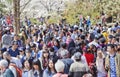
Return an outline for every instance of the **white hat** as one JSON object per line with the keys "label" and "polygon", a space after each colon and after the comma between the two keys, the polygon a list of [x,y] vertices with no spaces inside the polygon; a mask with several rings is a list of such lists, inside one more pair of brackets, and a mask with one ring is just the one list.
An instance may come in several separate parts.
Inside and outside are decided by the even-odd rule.
{"label": "white hat", "polygon": [[7,60],[4,59],[0,61],[0,66],[2,66],[6,68],[8,67],[8,63]]}

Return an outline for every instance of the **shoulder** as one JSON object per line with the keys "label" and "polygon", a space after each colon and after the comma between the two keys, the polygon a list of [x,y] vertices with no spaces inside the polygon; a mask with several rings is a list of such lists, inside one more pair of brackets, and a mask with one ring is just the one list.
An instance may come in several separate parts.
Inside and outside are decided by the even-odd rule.
{"label": "shoulder", "polygon": [[[59,77],[61,75],[58,73],[54,75],[52,76],[54,77]],[[61,77],[68,77],[68,75],[66,74],[62,74]]]}
{"label": "shoulder", "polygon": [[7,74],[10,75],[8,74],[13,75],[13,73],[10,69],[6,69],[5,74]]}
{"label": "shoulder", "polygon": [[47,67],[44,71],[44,73],[48,73],[49,71]]}

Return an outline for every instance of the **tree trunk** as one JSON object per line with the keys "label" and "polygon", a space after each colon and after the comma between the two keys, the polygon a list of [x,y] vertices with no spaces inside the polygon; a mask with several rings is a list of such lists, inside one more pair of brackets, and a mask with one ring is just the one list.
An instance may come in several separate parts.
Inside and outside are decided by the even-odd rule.
{"label": "tree trunk", "polygon": [[15,31],[15,34],[19,34],[20,30],[20,0],[16,0],[12,1],[14,2],[14,23],[15,29],[14,27]]}

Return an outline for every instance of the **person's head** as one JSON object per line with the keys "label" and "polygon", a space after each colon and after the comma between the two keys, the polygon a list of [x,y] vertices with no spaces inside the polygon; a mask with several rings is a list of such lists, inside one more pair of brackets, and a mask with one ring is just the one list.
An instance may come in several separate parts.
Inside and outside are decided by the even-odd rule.
{"label": "person's head", "polygon": [[20,55],[24,55],[25,53],[25,52],[23,47],[20,47],[19,49]]}
{"label": "person's head", "polygon": [[54,66],[55,62],[54,59],[49,59],[48,68],[48,69],[50,72],[52,68],[53,69],[55,70],[55,64]]}
{"label": "person's head", "polygon": [[19,37],[16,33],[14,36],[14,40],[18,40],[19,38]]}
{"label": "person's head", "polygon": [[97,42],[98,42],[99,38],[98,36],[95,36],[94,41]]}
{"label": "person's head", "polygon": [[37,35],[34,35],[33,38],[34,41],[37,41],[38,37]]}
{"label": "person's head", "polygon": [[65,64],[60,60],[58,60],[55,64],[55,68],[58,73],[60,72],[64,72]]}
{"label": "person's head", "polygon": [[56,53],[54,53],[54,48],[52,47],[50,48],[49,49],[49,55],[52,56]]}
{"label": "person's head", "polygon": [[103,53],[101,49],[98,49],[97,52],[97,57],[100,58],[104,58],[104,57]]}
{"label": "person's head", "polygon": [[59,46],[59,41],[58,40],[54,40],[54,44],[55,46]]}
{"label": "person's head", "polygon": [[45,58],[49,58],[49,51],[47,50],[43,50],[42,57]]}
{"label": "person's head", "polygon": [[95,52],[97,51],[97,47],[96,46],[92,44],[93,45],[88,46],[91,48],[89,49]]}
{"label": "person's head", "polygon": [[108,41],[111,42],[113,37],[113,35],[109,35],[108,37]]}
{"label": "person's head", "polygon": [[23,63],[23,68],[28,69],[28,70],[32,69],[32,62],[29,60],[25,60]]}
{"label": "person's head", "polygon": [[33,70],[38,70],[40,73],[42,70],[41,64],[39,60],[35,61],[33,63]]}
{"label": "person's head", "polygon": [[32,53],[31,49],[26,49],[25,51],[26,57],[29,57],[27,58],[31,57],[31,53]]}
{"label": "person's head", "polygon": [[117,39],[116,41],[116,37],[113,37],[111,41],[112,44],[116,43]]}
{"label": "person's head", "polygon": [[10,60],[11,58],[11,56],[7,51],[3,53],[3,58],[7,60]]}
{"label": "person's head", "polygon": [[4,73],[7,68],[8,68],[8,64],[7,60],[4,59],[0,61],[0,73]]}
{"label": "person's head", "polygon": [[47,49],[47,45],[45,44],[44,43],[42,48],[43,50]]}
{"label": "person's head", "polygon": [[12,44],[12,48],[14,49],[18,48],[18,42],[17,41],[13,41]]}
{"label": "person's head", "polygon": [[61,47],[65,49],[66,49],[67,45],[64,41],[62,44],[61,42]]}
{"label": "person's head", "polygon": [[30,43],[30,46],[31,50],[36,50],[36,46],[37,47],[35,43]]}
{"label": "person's head", "polygon": [[79,52],[76,52],[74,55],[74,59],[77,61],[81,61],[81,55],[83,55]]}
{"label": "person's head", "polygon": [[115,48],[113,44],[108,44],[107,47],[107,51],[110,53],[116,52],[115,51],[114,52]]}

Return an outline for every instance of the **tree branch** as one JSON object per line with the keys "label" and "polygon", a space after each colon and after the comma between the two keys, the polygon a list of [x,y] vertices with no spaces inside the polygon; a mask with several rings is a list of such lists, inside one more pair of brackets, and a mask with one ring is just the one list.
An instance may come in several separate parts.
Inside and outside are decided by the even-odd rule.
{"label": "tree branch", "polygon": [[23,11],[26,7],[32,0],[28,0],[25,4],[20,7],[23,7],[20,12],[21,15],[21,11],[22,13]]}

